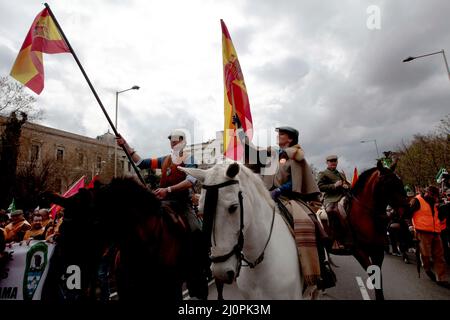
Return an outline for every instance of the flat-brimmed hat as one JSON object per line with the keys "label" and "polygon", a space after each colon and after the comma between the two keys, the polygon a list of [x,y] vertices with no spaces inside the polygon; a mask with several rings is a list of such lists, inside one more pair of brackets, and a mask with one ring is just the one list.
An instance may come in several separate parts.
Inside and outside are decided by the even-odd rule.
{"label": "flat-brimmed hat", "polygon": [[338,158],[338,156],[336,155],[330,155],[326,157],[326,161],[337,160]]}
{"label": "flat-brimmed hat", "polygon": [[10,213],[11,217],[16,216],[23,215],[23,213],[24,215],[23,210],[16,210]]}
{"label": "flat-brimmed hat", "polygon": [[298,137],[299,133],[295,128],[288,126],[283,126],[281,127],[277,127],[275,130],[278,132],[285,132],[294,135],[296,137]]}

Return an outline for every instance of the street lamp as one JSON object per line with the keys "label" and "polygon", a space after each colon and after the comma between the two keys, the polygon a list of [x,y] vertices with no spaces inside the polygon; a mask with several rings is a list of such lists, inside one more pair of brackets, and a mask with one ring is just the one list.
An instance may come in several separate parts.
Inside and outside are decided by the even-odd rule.
{"label": "street lamp", "polygon": [[[115,123],[116,131],[118,128],[118,100],[119,94],[130,90],[137,90],[141,88],[135,84],[133,87],[120,91],[116,91],[116,102],[115,119]],[[118,176],[117,175],[117,146],[115,143],[115,148],[114,167],[114,177]]]}
{"label": "street lamp", "polygon": [[362,143],[370,142],[374,142],[376,149],[377,155],[377,159],[380,159],[378,148],[376,139],[373,139],[369,140],[363,140],[359,141]]}
{"label": "street lamp", "polygon": [[403,60],[402,62],[409,62],[415,59],[420,58],[437,54],[440,54],[440,52],[443,56],[447,71],[447,74],[450,81],[450,71],[447,60],[445,54],[444,50],[443,49],[440,51],[431,53],[414,57],[411,56]]}

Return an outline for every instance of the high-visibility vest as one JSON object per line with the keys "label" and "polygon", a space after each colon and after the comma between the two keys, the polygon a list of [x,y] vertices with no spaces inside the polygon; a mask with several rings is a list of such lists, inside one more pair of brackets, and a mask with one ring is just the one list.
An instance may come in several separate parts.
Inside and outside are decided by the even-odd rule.
{"label": "high-visibility vest", "polygon": [[438,233],[442,232],[441,231],[441,225],[440,221],[438,217],[438,206],[436,203],[434,206],[434,215],[429,204],[419,195],[415,197],[420,202],[420,208],[414,214],[412,219],[415,230]]}

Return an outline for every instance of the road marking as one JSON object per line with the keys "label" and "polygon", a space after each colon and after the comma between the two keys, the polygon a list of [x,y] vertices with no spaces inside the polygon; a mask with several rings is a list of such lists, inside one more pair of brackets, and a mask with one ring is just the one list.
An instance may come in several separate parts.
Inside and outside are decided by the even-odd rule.
{"label": "road marking", "polygon": [[[182,294],[183,296],[183,300],[190,300],[191,298],[188,293],[188,292],[187,288],[186,290],[184,290]],[[216,281],[212,280],[208,283],[208,287],[215,283],[215,282]]]}
{"label": "road marking", "polygon": [[363,299],[364,300],[371,300],[366,288],[363,281],[361,277],[356,277],[357,282],[359,286]]}

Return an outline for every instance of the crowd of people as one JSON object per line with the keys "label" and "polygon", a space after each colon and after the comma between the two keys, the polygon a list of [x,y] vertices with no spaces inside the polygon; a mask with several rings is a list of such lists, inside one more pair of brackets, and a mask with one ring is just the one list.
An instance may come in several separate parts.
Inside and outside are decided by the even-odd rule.
{"label": "crowd of people", "polygon": [[53,241],[54,237],[59,233],[59,229],[62,222],[63,210],[60,210],[54,219],[51,218],[49,209],[41,209],[37,208],[33,211],[25,212],[19,209],[8,212],[5,210],[0,210],[0,235],[5,243],[19,242],[25,240],[44,240]]}

